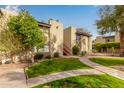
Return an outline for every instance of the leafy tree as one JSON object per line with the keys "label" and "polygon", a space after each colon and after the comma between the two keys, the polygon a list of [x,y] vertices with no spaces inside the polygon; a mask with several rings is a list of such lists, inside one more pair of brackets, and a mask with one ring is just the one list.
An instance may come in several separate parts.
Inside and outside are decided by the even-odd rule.
{"label": "leafy tree", "polygon": [[[32,49],[35,47],[39,48],[43,46],[44,42],[44,36],[39,27],[37,22],[27,11],[23,10],[19,12],[18,16],[14,16],[11,18],[9,24],[8,22],[9,30],[16,34],[24,50],[29,51],[31,51],[33,55]],[[33,59],[32,60],[33,62]]]}
{"label": "leafy tree", "polygon": [[22,50],[22,47],[20,42],[17,36],[14,32],[10,31],[9,32],[8,23],[10,19],[11,14],[4,12],[1,10],[0,11],[0,52],[4,52],[4,56],[5,54],[7,58],[11,57],[12,58],[14,53],[16,53]]}
{"label": "leafy tree", "polygon": [[99,43],[94,45],[94,50],[95,48],[98,52],[102,52],[101,51],[102,48],[107,48],[105,49],[109,48],[113,50],[114,49],[119,49],[120,47],[120,43],[109,43],[101,44]]}
{"label": "leafy tree", "polygon": [[1,33],[0,34],[0,51],[8,52],[12,52],[10,53],[12,54],[16,52],[21,51],[23,46],[22,47],[21,43],[18,38],[16,34],[11,31],[5,31]]}
{"label": "leafy tree", "polygon": [[123,5],[119,5],[117,6],[104,6],[99,9],[99,15],[100,19],[96,21],[97,29],[98,29],[98,33],[103,35],[104,34],[112,32],[119,32],[120,34],[120,42],[121,42],[120,44],[121,56],[124,56],[124,7]]}

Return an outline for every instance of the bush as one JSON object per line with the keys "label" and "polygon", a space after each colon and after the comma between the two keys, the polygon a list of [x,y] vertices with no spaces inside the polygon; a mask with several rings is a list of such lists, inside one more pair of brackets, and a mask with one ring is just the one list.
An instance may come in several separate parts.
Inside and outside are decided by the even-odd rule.
{"label": "bush", "polygon": [[81,54],[81,56],[84,56],[86,53],[86,51],[82,51]]}
{"label": "bush", "polygon": [[99,52],[100,52],[102,48],[108,48],[113,49],[111,48],[118,49],[120,48],[120,43],[106,43],[104,44],[96,44],[94,45],[94,49],[95,49]]}
{"label": "bush", "polygon": [[39,60],[43,58],[43,53],[37,53],[36,55],[35,53],[34,59],[35,59]]}
{"label": "bush", "polygon": [[78,46],[74,46],[72,50],[73,51],[73,55],[78,55],[79,51],[79,47]]}
{"label": "bush", "polygon": [[51,59],[52,58],[51,55],[48,55],[44,58]]}
{"label": "bush", "polygon": [[55,52],[54,55],[54,57],[59,57],[59,52]]}

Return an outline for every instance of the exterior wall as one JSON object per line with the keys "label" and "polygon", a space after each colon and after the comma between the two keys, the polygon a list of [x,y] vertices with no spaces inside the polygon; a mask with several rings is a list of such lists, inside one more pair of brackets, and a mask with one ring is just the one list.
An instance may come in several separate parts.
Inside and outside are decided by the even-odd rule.
{"label": "exterior wall", "polygon": [[71,51],[73,47],[76,43],[76,29],[74,27],[70,27],[65,29],[64,30],[64,43]]}
{"label": "exterior wall", "polygon": [[89,48],[89,52],[92,52],[92,37],[89,37],[89,46],[88,44]]}
{"label": "exterior wall", "polygon": [[64,45],[66,45],[70,50],[71,48],[71,28],[66,28],[65,30],[64,28],[64,33],[63,37],[64,41]]}
{"label": "exterior wall", "polygon": [[44,48],[42,48],[38,50],[37,50],[35,46],[34,51],[37,52],[49,52],[49,28],[45,27],[40,27],[41,31],[44,33],[45,43]]}
{"label": "exterior wall", "polygon": [[115,37],[106,37],[102,38],[106,40],[105,41],[104,43],[115,42]]}
{"label": "exterior wall", "polygon": [[83,51],[90,52],[92,51],[92,42],[91,37],[85,36],[81,36],[81,51],[79,52]]}
{"label": "exterior wall", "polygon": [[[115,32],[115,35],[114,36],[106,37],[101,37],[103,36],[96,37],[96,40],[94,40],[94,44],[93,45],[97,44],[98,43],[103,44],[108,43],[120,43],[120,37],[119,32]],[[119,54],[120,49],[116,49],[112,50],[114,49],[108,48],[102,48],[101,51],[98,52],[112,53],[114,52],[113,51],[115,52],[114,53]],[[109,42],[108,41],[109,39]]]}
{"label": "exterior wall", "polygon": [[96,36],[95,44],[100,43],[100,44],[105,43],[105,38],[104,40],[102,36],[98,36],[97,38]]}
{"label": "exterior wall", "polygon": [[50,48],[52,55],[56,52],[59,52],[61,57],[62,54],[63,56],[63,24],[55,20],[49,20],[49,24],[51,24],[50,31]]}
{"label": "exterior wall", "polygon": [[79,45],[80,47],[80,53],[82,51],[91,52],[92,50],[92,38],[87,36],[82,36],[84,35],[78,36],[76,34],[76,28],[72,27],[68,27],[70,28],[66,28],[64,31],[64,44],[69,48],[72,50],[73,46],[76,44],[76,40],[81,43]]}
{"label": "exterior wall", "polygon": [[[96,39],[94,43],[95,44],[100,43],[101,44],[112,42],[120,42],[120,37],[118,32],[116,32],[114,37],[106,37],[100,36],[96,37]],[[109,42],[108,41],[109,39]]]}
{"label": "exterior wall", "polygon": [[76,43],[76,28],[72,27],[71,28],[71,50]]}

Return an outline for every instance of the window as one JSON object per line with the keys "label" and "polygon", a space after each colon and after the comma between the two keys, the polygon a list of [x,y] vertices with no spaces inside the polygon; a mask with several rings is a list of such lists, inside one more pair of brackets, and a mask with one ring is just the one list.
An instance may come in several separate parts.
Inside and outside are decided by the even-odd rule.
{"label": "window", "polygon": [[79,36],[78,34],[76,37],[76,40],[80,40],[81,38],[80,34]]}
{"label": "window", "polygon": [[105,41],[110,42],[110,40],[108,39]]}
{"label": "window", "polygon": [[50,46],[46,45],[44,47],[44,52],[49,52],[49,47]]}

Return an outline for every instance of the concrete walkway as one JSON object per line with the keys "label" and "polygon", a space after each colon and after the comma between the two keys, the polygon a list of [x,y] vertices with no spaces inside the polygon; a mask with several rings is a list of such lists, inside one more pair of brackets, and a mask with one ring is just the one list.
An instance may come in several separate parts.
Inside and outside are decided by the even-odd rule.
{"label": "concrete walkway", "polygon": [[69,77],[81,75],[90,75],[99,74],[103,74],[103,73],[97,70],[93,69],[82,69],[78,70],[73,70],[61,72],[56,73],[42,76],[37,77],[29,79],[28,80],[28,87],[31,87],[36,86],[40,84],[43,84],[54,81],[55,80],[57,80]]}
{"label": "concrete walkway", "polygon": [[124,72],[122,71],[121,71],[108,67],[95,63],[91,61],[86,57],[79,57],[80,61],[85,64],[99,71],[106,73],[110,75],[118,78],[124,80]]}
{"label": "concrete walkway", "polygon": [[23,64],[12,64],[0,65],[0,88],[21,88],[32,87],[40,84],[44,84],[52,81],[65,78],[74,76],[83,75],[87,75],[102,74],[106,73],[113,76],[118,78],[124,80],[124,72],[111,68],[103,66],[99,64],[93,62],[88,59],[88,57],[76,57],[74,58],[79,58],[81,62],[95,69],[87,69],[73,70],[61,72],[56,73],[42,76],[37,77],[29,79],[26,81],[25,73],[24,72],[24,67],[27,65]]}
{"label": "concrete walkway", "polygon": [[24,69],[23,69],[25,66],[25,64],[2,64],[4,65],[0,65],[0,88],[26,88],[27,87],[26,82],[25,74],[24,73]]}

